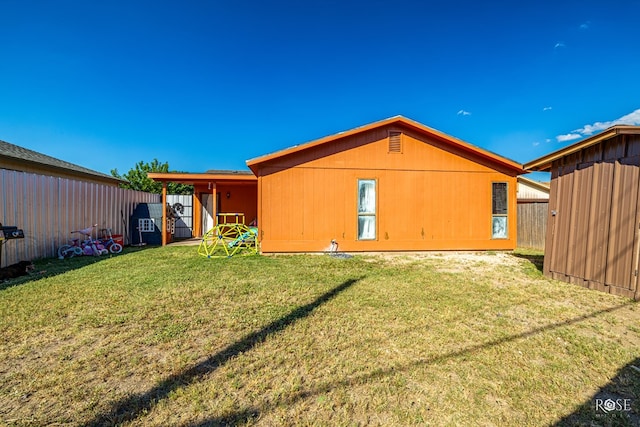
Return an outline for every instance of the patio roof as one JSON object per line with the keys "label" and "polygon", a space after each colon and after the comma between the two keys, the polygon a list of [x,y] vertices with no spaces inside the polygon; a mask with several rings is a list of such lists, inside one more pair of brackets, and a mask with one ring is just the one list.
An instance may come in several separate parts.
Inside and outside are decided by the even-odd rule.
{"label": "patio roof", "polygon": [[218,170],[212,170],[204,173],[196,173],[174,172],[168,173],[150,172],[147,174],[149,178],[159,182],[172,182],[186,184],[192,184],[212,182],[225,183],[237,182],[246,183],[257,182],[257,177],[250,171]]}

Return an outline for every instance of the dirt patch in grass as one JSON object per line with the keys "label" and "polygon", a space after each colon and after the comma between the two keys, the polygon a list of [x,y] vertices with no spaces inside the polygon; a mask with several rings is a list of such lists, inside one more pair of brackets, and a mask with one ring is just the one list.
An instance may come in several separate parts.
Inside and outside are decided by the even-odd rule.
{"label": "dirt patch in grass", "polygon": [[391,252],[369,255],[373,258],[379,258],[384,260],[391,265],[402,265],[425,261],[436,267],[437,271],[442,272],[463,272],[472,269],[479,269],[483,271],[488,271],[498,266],[517,265],[520,261],[509,253],[499,252],[426,252],[404,253],[395,253]]}

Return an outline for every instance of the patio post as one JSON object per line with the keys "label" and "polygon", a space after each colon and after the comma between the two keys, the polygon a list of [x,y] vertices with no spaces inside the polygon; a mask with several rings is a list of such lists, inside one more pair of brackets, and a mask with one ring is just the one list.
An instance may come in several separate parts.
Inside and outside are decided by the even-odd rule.
{"label": "patio post", "polygon": [[[214,180],[211,184],[212,200],[212,209],[211,214],[213,219],[213,223],[212,225],[214,228],[217,224],[217,184]],[[207,231],[209,230],[205,230],[205,232]]]}
{"label": "patio post", "polygon": [[163,180],[162,185],[162,225],[161,230],[162,242],[162,246],[167,246],[167,229],[168,225],[167,198],[167,182]]}

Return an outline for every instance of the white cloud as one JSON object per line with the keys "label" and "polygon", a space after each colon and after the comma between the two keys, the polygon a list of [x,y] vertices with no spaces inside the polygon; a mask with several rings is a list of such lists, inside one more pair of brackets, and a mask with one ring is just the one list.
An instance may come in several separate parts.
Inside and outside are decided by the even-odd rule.
{"label": "white cloud", "polygon": [[585,21],[587,22],[582,23],[579,28],[583,30],[585,30],[589,28],[591,23],[590,21]]}
{"label": "white cloud", "polygon": [[552,139],[547,138],[546,140],[545,138],[545,142],[548,143],[552,142]]}
{"label": "white cloud", "polygon": [[535,146],[539,146],[540,144],[540,142],[533,142],[532,144],[535,148]]}
{"label": "white cloud", "polygon": [[547,111],[552,110],[552,107],[550,106],[546,106],[548,107],[543,107],[543,111]]}
{"label": "white cloud", "polygon": [[564,142],[584,137],[609,128],[615,125],[640,125],[640,108],[630,113],[615,120],[602,122],[597,122],[583,126],[582,128],[576,129],[569,134],[563,135],[558,135],[556,138],[558,142]]}
{"label": "white cloud", "polygon": [[574,131],[584,135],[590,135],[597,132],[604,130],[612,126],[617,125],[625,124],[626,125],[640,125],[640,109],[638,109],[613,121],[600,122],[596,122],[592,124],[588,125]]}
{"label": "white cloud", "polygon": [[582,135],[574,133],[569,133],[571,134],[560,135],[556,136],[557,141],[560,142],[564,142],[573,140],[577,139],[582,138]]}
{"label": "white cloud", "polygon": [[554,47],[554,49],[556,49],[566,47],[565,43],[561,42],[557,42]]}
{"label": "white cloud", "polygon": [[471,113],[462,109],[457,112],[457,115],[467,116],[471,115]]}

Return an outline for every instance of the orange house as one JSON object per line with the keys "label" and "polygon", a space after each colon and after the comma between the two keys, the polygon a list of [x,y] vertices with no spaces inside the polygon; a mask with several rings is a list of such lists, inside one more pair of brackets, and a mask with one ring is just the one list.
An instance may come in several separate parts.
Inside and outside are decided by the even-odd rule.
{"label": "orange house", "polygon": [[398,116],[247,161],[249,167],[257,178],[257,206],[260,248],[263,253],[292,252],[316,252],[330,250],[334,241],[340,251],[503,250],[513,250],[516,246],[516,177],[524,172],[520,164],[403,117]]}

